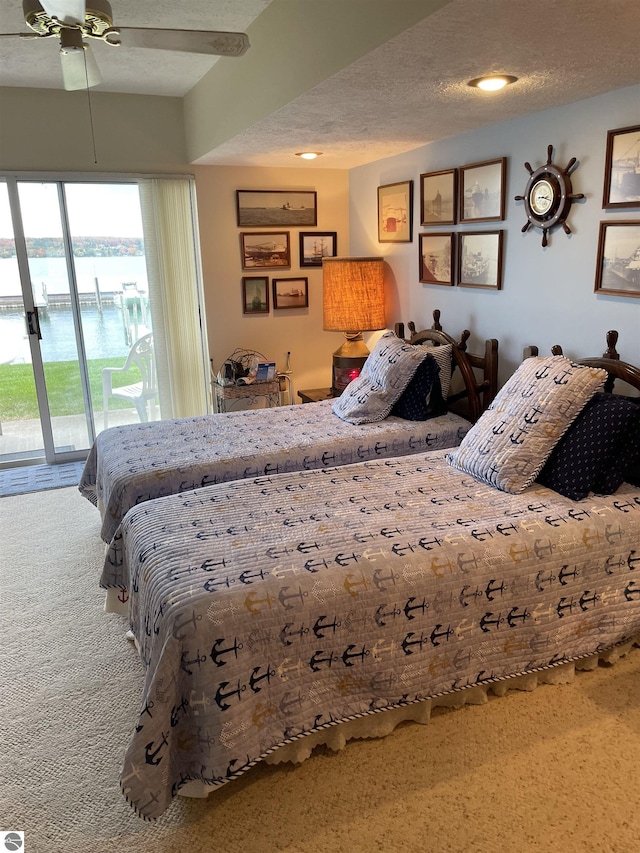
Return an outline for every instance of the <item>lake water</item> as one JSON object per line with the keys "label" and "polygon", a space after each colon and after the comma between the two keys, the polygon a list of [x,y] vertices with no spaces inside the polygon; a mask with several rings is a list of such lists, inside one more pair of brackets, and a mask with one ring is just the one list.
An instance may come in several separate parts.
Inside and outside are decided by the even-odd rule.
{"label": "lake water", "polygon": [[[121,310],[115,305],[103,306],[102,314],[97,308],[83,306],[81,312],[85,346],[88,359],[112,357],[126,357],[130,348],[126,341]],[[49,361],[77,360],[77,354],[71,309],[67,307],[40,311],[40,322],[42,339],[40,343],[44,360]],[[31,359],[24,314],[20,312],[1,312],[0,317],[0,363],[14,359],[12,363],[30,363]]]}
{"label": "lake water", "polygon": [[[117,256],[76,258],[75,263],[79,294],[95,293],[95,278],[102,293],[121,292],[123,283],[135,282],[141,291],[147,292],[146,264],[144,256]],[[82,306],[82,318],[87,358],[126,356],[129,350],[125,337],[122,313],[118,306],[106,303],[101,314],[96,307]],[[40,309],[40,320],[42,335],[41,347],[45,361],[75,360],[77,356],[71,310],[69,306]],[[0,362],[28,363],[31,359],[23,310],[14,309],[0,312]],[[37,303],[41,306],[44,289],[49,296],[69,295],[65,258],[34,258],[29,261],[32,281]],[[21,288],[16,258],[0,259],[0,297],[21,303]]]}
{"label": "lake water", "polygon": [[[95,278],[98,278],[100,290],[104,292],[120,291],[124,282],[136,282],[140,290],[148,290],[145,256],[140,255],[130,256],[98,257],[86,257],[74,258],[79,293],[93,293],[95,289]],[[34,291],[38,293],[44,282],[50,295],[69,293],[65,258],[44,258],[30,258],[29,265]],[[20,297],[21,291],[19,272],[16,258],[1,258],[0,263],[0,297]]]}

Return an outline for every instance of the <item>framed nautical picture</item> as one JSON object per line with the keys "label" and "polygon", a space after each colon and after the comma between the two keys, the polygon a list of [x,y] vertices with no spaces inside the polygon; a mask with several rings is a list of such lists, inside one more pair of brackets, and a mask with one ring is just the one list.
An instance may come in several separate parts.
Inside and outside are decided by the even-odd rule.
{"label": "framed nautical picture", "polygon": [[460,167],[459,194],[459,223],[494,220],[503,220],[505,215],[505,197],[504,192],[506,173],[506,157],[497,159],[463,166]]}
{"label": "framed nautical picture", "polygon": [[337,232],[299,232],[300,261],[300,267],[321,267],[323,257],[337,257]]}
{"label": "framed nautical picture", "polygon": [[640,207],[640,125],[607,131],[607,139],[603,201],[603,208],[607,209],[628,208],[635,208]]}
{"label": "framed nautical picture", "polygon": [[463,232],[459,233],[458,260],[458,285],[464,287],[471,287],[500,290],[502,285],[502,248],[503,230],[497,231],[487,231]]}
{"label": "framed nautical picture", "polygon": [[308,307],[308,279],[305,277],[296,277],[298,278],[273,279],[272,285],[273,289],[273,304],[274,310]]}
{"label": "framed nautical picture", "polygon": [[640,220],[630,221],[617,221],[600,222],[595,285],[594,291],[597,293],[640,298]]}
{"label": "framed nautical picture", "polygon": [[420,176],[420,195],[421,225],[452,225],[456,223],[457,183],[457,169],[451,169],[437,172],[425,173]]}
{"label": "framed nautical picture", "polygon": [[454,285],[454,266],[453,262],[454,252],[454,232],[444,232],[442,233],[423,233],[419,235],[419,260],[420,282],[430,284],[447,285]]}
{"label": "framed nautical picture", "polygon": [[290,236],[288,231],[281,232],[240,232],[241,246],[242,270],[248,270],[285,267],[290,267],[291,263],[290,244]]}
{"label": "framed nautical picture", "polygon": [[378,242],[412,242],[412,234],[413,186],[413,181],[405,181],[378,187]]}
{"label": "framed nautical picture", "polygon": [[242,277],[242,294],[243,314],[259,314],[269,313],[269,280],[268,276],[261,277]]}
{"label": "framed nautical picture", "polygon": [[269,190],[236,190],[236,201],[237,223],[238,227],[313,226],[317,225],[317,191]]}

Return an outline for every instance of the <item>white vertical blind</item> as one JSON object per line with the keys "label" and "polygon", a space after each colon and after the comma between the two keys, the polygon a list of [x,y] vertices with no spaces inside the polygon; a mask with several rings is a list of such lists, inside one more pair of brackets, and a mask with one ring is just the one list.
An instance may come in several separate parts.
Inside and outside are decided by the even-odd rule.
{"label": "white vertical blind", "polygon": [[154,333],[161,418],[186,417],[205,413],[208,409],[209,389],[208,382],[209,372],[202,291],[194,198],[195,188],[192,179],[139,179],[140,195],[152,324]]}

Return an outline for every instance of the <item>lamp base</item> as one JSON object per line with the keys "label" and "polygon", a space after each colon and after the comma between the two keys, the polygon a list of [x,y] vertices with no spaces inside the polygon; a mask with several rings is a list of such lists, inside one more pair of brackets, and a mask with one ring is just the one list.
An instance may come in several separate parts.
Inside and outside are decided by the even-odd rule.
{"label": "lamp base", "polygon": [[332,380],[332,396],[339,397],[350,382],[359,376],[363,366],[369,355],[369,351],[361,336],[357,337],[346,340],[339,349],[334,352],[333,357]]}

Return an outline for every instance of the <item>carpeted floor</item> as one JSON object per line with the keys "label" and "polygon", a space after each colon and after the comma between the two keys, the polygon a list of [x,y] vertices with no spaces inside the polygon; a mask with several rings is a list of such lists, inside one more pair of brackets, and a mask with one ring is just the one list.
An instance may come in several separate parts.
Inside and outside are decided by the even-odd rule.
{"label": "carpeted floor", "polygon": [[0,497],[15,495],[74,486],[78,484],[84,467],[84,461],[75,462],[53,465],[41,465],[23,466],[0,470]]}
{"label": "carpeted floor", "polygon": [[144,674],[120,617],[104,615],[97,580],[103,553],[97,511],[72,488],[11,497],[0,502],[0,757],[0,830],[24,830],[29,853],[161,853],[175,851],[230,853],[477,853],[488,850],[509,853],[636,853],[640,834],[638,771],[640,767],[640,649],[634,649],[614,665],[578,674],[573,684],[540,687],[532,693],[512,692],[481,707],[436,713],[428,726],[404,725],[384,740],[354,742],[340,753],[319,752],[301,766],[258,767],[203,801],[178,799],[159,821],[150,825],[136,817],[120,793],[118,779],[121,760],[136,714]]}

